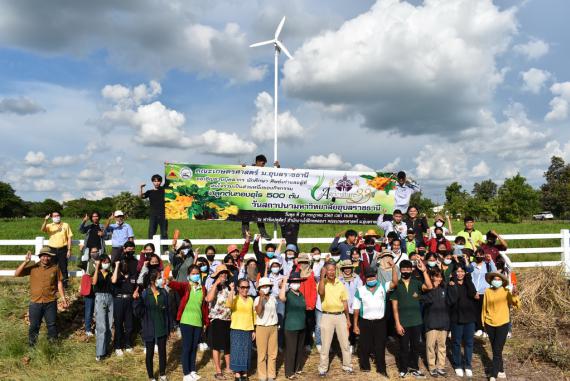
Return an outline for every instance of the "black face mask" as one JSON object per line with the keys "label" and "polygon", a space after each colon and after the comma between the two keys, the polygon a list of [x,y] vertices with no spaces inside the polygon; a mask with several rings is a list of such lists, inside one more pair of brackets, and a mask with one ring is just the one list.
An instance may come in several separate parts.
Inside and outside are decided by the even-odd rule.
{"label": "black face mask", "polygon": [[411,277],[411,273],[409,272],[402,272],[401,275],[402,279],[409,279]]}
{"label": "black face mask", "polygon": [[370,254],[372,254],[374,251],[374,246],[372,245],[370,246],[366,246],[366,252]]}
{"label": "black face mask", "polygon": [[496,240],[494,239],[492,240],[487,240],[488,245],[493,246],[496,244]]}
{"label": "black face mask", "polygon": [[443,234],[436,234],[436,238],[438,239],[442,239],[443,238]]}
{"label": "black face mask", "polygon": [[149,271],[155,270],[159,268],[159,265],[150,265],[149,263]]}
{"label": "black face mask", "polygon": [[478,263],[479,263],[483,262],[484,258],[485,257],[475,257],[475,261]]}
{"label": "black face mask", "polygon": [[208,255],[206,256],[209,262],[213,262],[215,258],[215,254],[210,254],[212,255]]}
{"label": "black face mask", "polygon": [[128,258],[132,258],[134,254],[134,251],[124,251],[124,255]]}
{"label": "black face mask", "polygon": [[447,250],[438,250],[438,253],[442,255],[445,255],[447,252]]}

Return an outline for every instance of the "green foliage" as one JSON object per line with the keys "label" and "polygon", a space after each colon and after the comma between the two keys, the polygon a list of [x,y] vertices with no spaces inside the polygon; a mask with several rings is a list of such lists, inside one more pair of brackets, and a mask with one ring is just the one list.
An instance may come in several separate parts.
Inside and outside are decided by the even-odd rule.
{"label": "green foliage", "polygon": [[113,212],[114,208],[114,199],[110,197],[107,197],[100,200],[88,200],[84,198],[73,200],[67,201],[63,203],[63,209],[66,217],[82,217],[86,214],[90,215],[91,213],[95,211],[99,212],[101,217],[105,218]]}
{"label": "green foliage", "polygon": [[497,212],[501,221],[508,222],[520,222],[523,218],[530,217],[540,210],[540,195],[538,191],[532,188],[532,186],[526,182],[526,178],[518,174],[510,178],[506,179],[498,191],[497,201],[498,205]]}
{"label": "green foliage", "polygon": [[570,218],[570,164],[566,164],[562,158],[555,156],[551,157],[551,163],[548,169],[544,174],[546,183],[541,186],[541,201],[543,209],[550,211],[556,216],[560,218]]}
{"label": "green foliage", "polygon": [[129,192],[122,192],[113,198],[114,209],[123,211],[128,217],[133,218],[142,218],[147,217],[148,213],[148,208],[141,198]]}
{"label": "green foliage", "polygon": [[465,215],[470,197],[468,193],[462,189],[462,186],[458,182],[454,182],[448,186],[445,191],[446,201],[445,208],[450,212],[452,216]]}
{"label": "green foliage", "polygon": [[44,217],[52,212],[57,211],[63,213],[62,210],[63,209],[61,204],[55,200],[51,199],[45,199],[44,201],[38,202],[26,202],[29,210],[29,216],[36,217]]}
{"label": "green foliage", "polygon": [[475,183],[473,187],[472,193],[474,197],[486,201],[490,201],[496,197],[498,186],[490,179],[478,183]]}
{"label": "green foliage", "polygon": [[488,200],[486,200],[480,197],[468,197],[467,203],[465,211],[465,215],[471,216],[478,221],[485,221],[487,222],[496,220],[498,216],[497,211],[497,201],[495,198]]}
{"label": "green foliage", "polygon": [[23,200],[18,196],[16,194],[14,190],[10,184],[2,182],[0,182],[0,217],[13,217],[18,216],[25,215],[27,211],[27,208]]}
{"label": "green foliage", "polygon": [[433,217],[434,213],[433,214],[432,208],[436,206],[436,205],[432,200],[428,198],[423,196],[421,192],[417,192],[412,195],[410,199],[410,205],[415,206],[419,209],[420,213],[425,213],[429,217]]}

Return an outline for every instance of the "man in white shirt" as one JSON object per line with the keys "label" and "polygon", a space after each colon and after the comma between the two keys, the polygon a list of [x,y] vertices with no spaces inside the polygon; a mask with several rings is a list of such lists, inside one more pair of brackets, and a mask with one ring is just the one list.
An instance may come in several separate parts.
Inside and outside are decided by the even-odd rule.
{"label": "man in white shirt", "polygon": [[406,174],[403,170],[397,173],[397,180],[398,184],[395,190],[395,209],[399,209],[402,213],[406,213],[410,203],[410,199],[413,194],[421,191],[421,187],[413,182],[407,181]]}

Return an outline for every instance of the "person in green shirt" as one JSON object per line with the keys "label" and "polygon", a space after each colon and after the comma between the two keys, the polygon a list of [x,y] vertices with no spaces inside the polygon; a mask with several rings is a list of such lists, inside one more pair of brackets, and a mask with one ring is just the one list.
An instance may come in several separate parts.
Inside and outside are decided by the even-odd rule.
{"label": "person in green shirt", "polygon": [[288,280],[283,280],[278,299],[285,304],[284,326],[285,348],[285,376],[289,379],[295,379],[302,371],[302,367],[304,352],[305,325],[306,302],[302,293],[299,291],[302,279],[300,273],[295,271],[290,273]]}
{"label": "person in green shirt", "polygon": [[400,377],[404,378],[410,373],[417,378],[425,378],[425,376],[419,369],[419,360],[420,342],[422,331],[422,318],[420,304],[420,299],[422,292],[432,289],[432,283],[425,266],[421,260],[418,261],[416,267],[423,275],[424,279],[423,283],[412,277],[413,265],[409,260],[404,260],[399,263],[401,278],[396,288],[392,293],[390,299],[392,304],[396,331],[400,338],[400,353],[398,365]]}
{"label": "person in green shirt", "polygon": [[142,337],[145,343],[146,351],[146,364],[147,374],[150,380],[154,380],[153,362],[155,343],[158,347],[159,363],[159,373],[161,381],[166,381],[166,344],[169,333],[172,327],[172,322],[169,310],[169,305],[168,294],[164,288],[164,280],[158,271],[152,271],[149,276],[149,285],[139,297],[138,288],[133,295],[133,304],[134,314],[142,321]]}
{"label": "person in green shirt", "polygon": [[481,232],[474,228],[474,218],[469,216],[464,218],[464,229],[457,233],[457,237],[464,237],[466,242],[465,244],[465,248],[475,251],[475,249],[485,242],[485,240]]}

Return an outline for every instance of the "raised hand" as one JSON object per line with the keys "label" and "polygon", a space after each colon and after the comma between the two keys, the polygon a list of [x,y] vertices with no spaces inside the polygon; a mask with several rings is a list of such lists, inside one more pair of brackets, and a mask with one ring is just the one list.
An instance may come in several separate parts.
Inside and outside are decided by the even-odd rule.
{"label": "raised hand", "polygon": [[82,222],[85,222],[89,219],[88,214],[85,214],[82,220]]}
{"label": "raised hand", "polygon": [[25,257],[25,262],[29,262],[31,261],[32,253],[30,250],[28,250]]}
{"label": "raised hand", "polygon": [[418,270],[422,271],[420,272],[425,272],[425,266],[422,260],[418,260],[417,265]]}
{"label": "raised hand", "polygon": [[50,220],[48,219],[52,216],[49,214],[47,215],[46,215],[44,219],[45,221]]}

